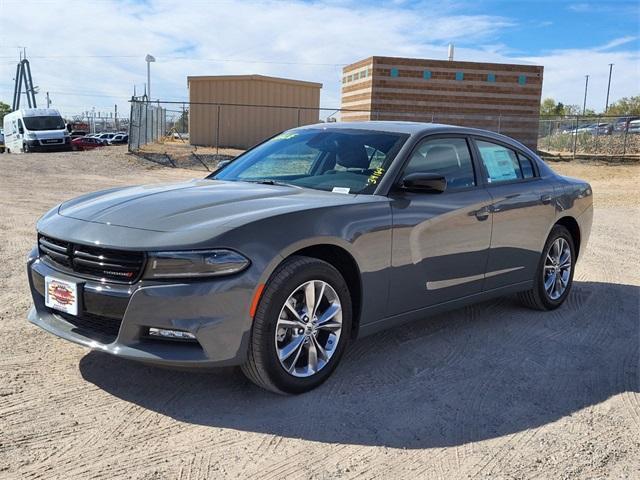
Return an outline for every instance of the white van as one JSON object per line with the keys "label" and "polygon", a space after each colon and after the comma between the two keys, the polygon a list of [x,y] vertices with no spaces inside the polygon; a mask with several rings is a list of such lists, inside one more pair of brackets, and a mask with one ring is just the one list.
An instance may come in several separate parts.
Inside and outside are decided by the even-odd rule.
{"label": "white van", "polygon": [[4,125],[5,145],[8,153],[55,150],[71,150],[71,144],[70,135],[66,128],[65,122],[58,110],[51,109],[30,108],[32,109],[20,109],[4,116]]}

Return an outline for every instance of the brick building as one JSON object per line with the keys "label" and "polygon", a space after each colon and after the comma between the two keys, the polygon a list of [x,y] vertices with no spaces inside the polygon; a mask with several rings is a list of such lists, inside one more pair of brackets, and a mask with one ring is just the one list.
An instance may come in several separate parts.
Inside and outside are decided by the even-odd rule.
{"label": "brick building", "polygon": [[517,139],[533,149],[537,146],[538,121],[543,77],[543,66],[384,57],[374,56],[347,66],[343,68],[342,108],[353,111],[343,111],[340,118],[344,121],[371,120],[399,120],[431,122],[468,126],[497,131]]}

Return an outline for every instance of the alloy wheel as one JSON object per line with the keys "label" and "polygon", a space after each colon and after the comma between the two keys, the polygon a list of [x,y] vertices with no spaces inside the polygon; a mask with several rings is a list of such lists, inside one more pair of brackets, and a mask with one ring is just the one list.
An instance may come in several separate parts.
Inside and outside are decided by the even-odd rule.
{"label": "alloy wheel", "polygon": [[564,293],[568,286],[571,275],[572,261],[571,249],[569,244],[565,238],[559,236],[552,244],[546,255],[543,277],[544,286],[546,293],[551,300],[558,300]]}
{"label": "alloy wheel", "polygon": [[329,362],[336,350],[339,342],[342,329],[342,308],[339,297],[331,285],[321,280],[311,280],[299,286],[290,294],[280,312],[276,326],[275,337],[276,349],[280,365],[291,375],[298,377],[310,377],[324,368]]}

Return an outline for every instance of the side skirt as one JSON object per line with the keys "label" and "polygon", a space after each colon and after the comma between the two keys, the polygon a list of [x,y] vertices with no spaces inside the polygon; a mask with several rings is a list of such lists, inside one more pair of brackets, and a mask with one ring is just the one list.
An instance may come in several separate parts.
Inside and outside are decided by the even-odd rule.
{"label": "side skirt", "polygon": [[359,330],[358,339],[368,335],[416,320],[423,319],[428,316],[459,308],[467,305],[487,300],[530,289],[533,285],[533,281],[527,281],[482,292],[464,297],[396,315],[389,317],[367,324],[361,324]]}

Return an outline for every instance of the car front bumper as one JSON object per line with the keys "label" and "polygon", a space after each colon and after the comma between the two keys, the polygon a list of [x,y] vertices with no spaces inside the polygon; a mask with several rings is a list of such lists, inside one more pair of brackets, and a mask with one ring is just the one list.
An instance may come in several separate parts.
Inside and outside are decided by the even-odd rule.
{"label": "car front bumper", "polygon": [[56,139],[55,143],[48,143],[44,140],[25,140],[25,142],[28,147],[30,151],[53,151],[60,150],[62,151],[71,149],[71,141],[70,137],[66,137],[63,139]]}
{"label": "car front bumper", "polygon": [[[56,270],[38,258],[37,249],[33,249],[27,262],[29,283],[34,304],[27,317],[30,322],[57,336],[84,346],[124,358],[148,363],[173,367],[215,367],[241,364],[245,362],[252,320],[249,311],[254,288],[250,271],[232,276],[203,281],[175,283],[140,281],[132,285],[109,283],[91,280]],[[73,316],[53,310],[45,305],[44,286],[46,276],[77,283],[78,287],[78,316]],[[195,341],[176,340],[150,337],[148,333],[150,327],[188,332],[195,336]]]}

